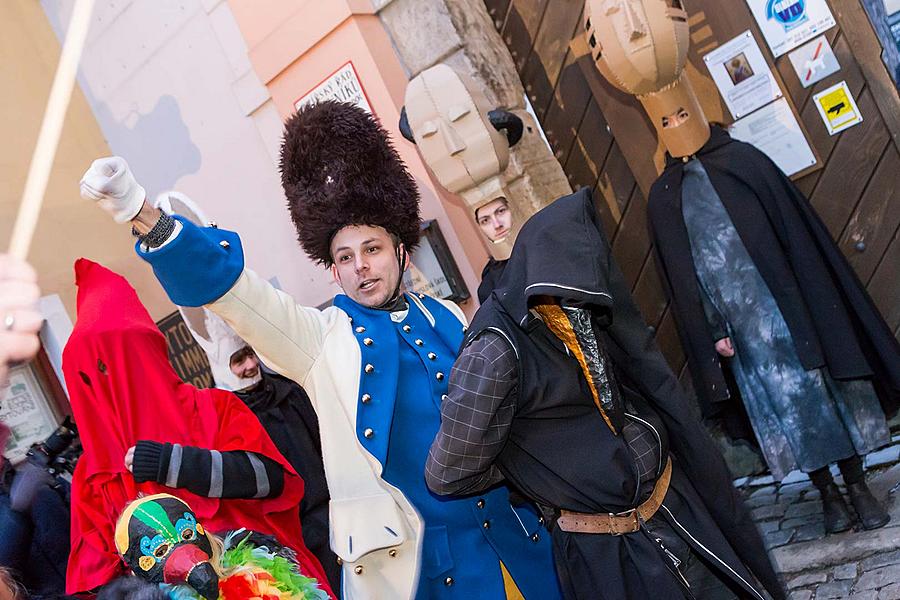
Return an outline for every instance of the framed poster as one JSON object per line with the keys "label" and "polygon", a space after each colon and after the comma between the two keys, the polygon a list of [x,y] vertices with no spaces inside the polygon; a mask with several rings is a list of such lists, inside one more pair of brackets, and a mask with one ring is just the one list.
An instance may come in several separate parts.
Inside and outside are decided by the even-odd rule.
{"label": "framed poster", "polygon": [[373,112],[370,104],[352,61],[348,61],[311,90],[294,102],[294,107],[298,110],[302,107],[324,100],[335,100],[356,105],[370,113]]}
{"label": "framed poster", "polygon": [[456,263],[447,245],[436,220],[429,220],[423,224],[420,236],[420,244],[410,256],[411,262],[410,268],[404,273],[403,283],[406,290],[416,293],[423,293],[438,298],[456,302],[460,302],[469,298],[470,294],[463,280]]}
{"label": "framed poster", "polygon": [[836,22],[825,0],[746,0],[751,11],[773,54],[776,58],[801,45],[834,26]]}
{"label": "framed poster", "polygon": [[0,388],[0,419],[10,430],[10,435],[4,448],[0,450],[9,461],[15,463],[23,459],[32,444],[42,442],[57,428],[58,422],[50,403],[50,399],[42,386],[32,363],[10,368],[7,385]]}
{"label": "framed poster", "polygon": [[779,98],[783,95],[751,31],[748,30],[704,56],[703,60],[733,117],[738,119]]}

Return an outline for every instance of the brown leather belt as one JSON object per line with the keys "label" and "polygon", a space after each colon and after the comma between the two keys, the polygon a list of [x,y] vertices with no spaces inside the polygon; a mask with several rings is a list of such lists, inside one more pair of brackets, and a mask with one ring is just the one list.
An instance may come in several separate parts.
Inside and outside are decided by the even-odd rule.
{"label": "brown leather belt", "polygon": [[619,535],[635,532],[640,529],[641,522],[645,522],[653,516],[662,504],[670,483],[672,467],[671,458],[669,458],[662,474],[656,483],[650,497],[638,507],[619,514],[587,514],[561,510],[556,524],[562,531],[580,533]]}

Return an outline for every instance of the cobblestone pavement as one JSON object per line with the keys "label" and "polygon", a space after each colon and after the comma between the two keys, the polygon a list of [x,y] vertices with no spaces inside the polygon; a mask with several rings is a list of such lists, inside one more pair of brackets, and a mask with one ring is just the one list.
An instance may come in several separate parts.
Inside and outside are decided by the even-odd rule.
{"label": "cobblestone pavement", "polygon": [[[900,476],[900,433],[894,433],[891,445],[866,457],[867,480],[876,497],[886,502],[892,520],[883,528],[867,532],[859,528],[840,534],[825,536],[819,494],[807,477],[799,472],[792,473],[778,486],[770,476],[738,479],[735,483],[743,493],[776,564],[790,592],[791,600],[847,599],[856,600],[900,600]],[[843,483],[835,469],[835,478],[839,485]]]}

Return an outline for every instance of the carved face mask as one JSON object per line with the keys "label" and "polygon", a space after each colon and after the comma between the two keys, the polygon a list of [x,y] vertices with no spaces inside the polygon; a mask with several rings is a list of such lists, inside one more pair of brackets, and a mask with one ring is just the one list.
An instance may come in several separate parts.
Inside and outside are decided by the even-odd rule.
{"label": "carved face mask", "polygon": [[[680,0],[587,0],[585,11],[585,31],[595,66],[610,83],[621,90],[637,96],[650,118],[661,140],[672,155],[678,157],[693,154],[705,144],[710,135],[708,123],[684,70],[689,46],[689,30],[686,12]],[[676,126],[663,124],[680,108],[684,109],[687,118],[678,122]]]}
{"label": "carved face mask", "polygon": [[[493,110],[481,89],[474,81],[442,63],[426,70],[411,80],[407,88],[404,107],[401,114],[400,131],[406,139],[415,143],[421,156],[441,185],[450,192],[460,194],[469,206],[473,217],[480,207],[497,199],[509,197],[504,187],[503,174],[509,163],[509,148],[520,140],[524,126],[520,118],[505,110]],[[512,246],[512,235],[506,244],[494,244],[491,248],[492,255],[499,259],[507,258]]]}
{"label": "carved face mask", "polygon": [[176,497],[168,494],[157,494],[141,498],[128,505],[118,520],[115,535],[116,548],[125,562],[137,576],[151,583],[163,583],[189,586],[206,599],[211,600],[218,598],[218,576],[210,561],[213,555],[212,544],[204,529],[188,505]]}

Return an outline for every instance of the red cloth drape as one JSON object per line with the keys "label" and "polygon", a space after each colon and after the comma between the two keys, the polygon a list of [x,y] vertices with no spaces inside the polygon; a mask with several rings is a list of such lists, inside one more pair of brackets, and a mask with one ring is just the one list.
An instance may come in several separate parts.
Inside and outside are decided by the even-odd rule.
{"label": "red cloth drape", "polygon": [[[127,280],[102,266],[82,258],[75,264],[78,319],[63,354],[63,371],[84,451],[75,471],[72,494],[72,545],[67,574],[67,592],[84,592],[104,584],[125,570],[113,545],[116,520],[126,504],[141,494],[172,493],[187,502],[207,529],[214,532],[243,527],[274,535],[280,542],[296,550],[305,575],[315,577],[332,596],[320,564],[303,544],[298,508],[303,495],[303,481],[280,454],[253,413],[232,393],[216,389],[198,389],[181,381],[169,364],[165,340]],[[124,465],[125,452],[139,440],[176,443],[221,451],[241,450],[256,452],[279,462],[285,470],[284,491],[277,499],[223,500],[201,497],[181,489],[177,490],[154,483],[137,484]]]}

